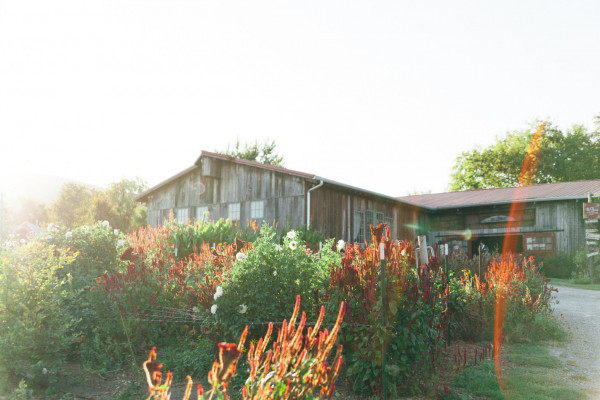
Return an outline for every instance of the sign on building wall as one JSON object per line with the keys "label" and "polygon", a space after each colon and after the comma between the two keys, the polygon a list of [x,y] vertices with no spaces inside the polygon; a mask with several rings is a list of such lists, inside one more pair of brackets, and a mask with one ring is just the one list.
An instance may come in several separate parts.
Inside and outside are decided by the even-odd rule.
{"label": "sign on building wall", "polygon": [[595,222],[598,222],[600,211],[600,204],[598,203],[583,203],[583,217],[585,221],[591,223]]}

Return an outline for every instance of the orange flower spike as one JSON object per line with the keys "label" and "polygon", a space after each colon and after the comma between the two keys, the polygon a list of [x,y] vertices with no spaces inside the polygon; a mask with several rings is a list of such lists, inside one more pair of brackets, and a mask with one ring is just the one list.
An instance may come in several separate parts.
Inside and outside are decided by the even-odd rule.
{"label": "orange flower spike", "polygon": [[246,325],[245,328],[240,337],[240,339],[237,346],[239,350],[239,351],[243,351],[244,346],[246,338],[247,338],[248,330],[248,325]]}
{"label": "orange flower spike", "polygon": [[142,366],[145,373],[148,386],[151,391],[154,387],[154,373],[156,369],[161,369],[162,365],[155,363],[157,357],[156,352],[156,347],[152,347],[149,353],[149,358],[144,362]]}
{"label": "orange flower spike", "polygon": [[262,351],[263,338],[260,338],[258,342],[256,344],[256,348],[251,342],[251,349],[253,350],[252,353],[249,353],[248,358],[251,358],[257,361],[259,361],[262,356]]}
{"label": "orange flower spike", "polygon": [[247,400],[248,398],[248,391],[246,386],[243,386],[242,389],[242,396],[243,400]]}
{"label": "orange flower spike", "polygon": [[161,385],[162,377],[162,373],[159,371],[155,371],[153,374],[153,385],[155,386],[159,386]]}
{"label": "orange flower spike", "polygon": [[171,386],[173,378],[173,375],[169,369],[167,372],[167,375],[165,383],[166,386],[169,387]]}
{"label": "orange flower spike", "polygon": [[287,379],[286,388],[284,394],[283,393],[282,399],[289,399],[292,386],[291,383],[291,381],[288,377]]}
{"label": "orange flower spike", "polygon": [[306,320],[306,316],[304,312],[303,311],[302,316],[302,317],[299,324],[297,329],[294,334],[293,334],[289,343],[291,347],[291,349],[295,349],[297,345],[298,344],[302,345],[302,331],[304,327]]}
{"label": "orange flower spike", "polygon": [[[262,342],[262,346],[257,346],[257,349],[260,349],[261,357],[264,352],[269,341],[273,330],[273,323],[269,322],[268,328],[267,332],[264,337],[263,341],[261,337]],[[261,344],[260,340],[258,344]]]}
{"label": "orange flower spike", "polygon": [[300,295],[297,295],[296,297],[296,301],[293,313],[291,319],[290,317],[290,321],[289,325],[292,326],[295,324],[295,321],[298,315],[300,307]]}
{"label": "orange flower spike", "polygon": [[[325,308],[326,307],[322,306],[321,307],[318,319],[317,320],[312,331],[316,333],[319,330],[322,323],[324,319],[325,312]],[[310,329],[308,334],[310,337],[311,332]],[[314,334],[313,337],[314,339]]]}
{"label": "orange flower spike", "polygon": [[281,359],[277,367],[276,378],[277,378],[281,379],[284,375],[287,369],[287,363],[283,362]]}
{"label": "orange flower spike", "polygon": [[204,390],[201,384],[199,383],[197,386],[197,397],[199,398],[204,394]]}
{"label": "orange flower spike", "polygon": [[268,350],[270,351],[268,352],[265,360],[263,366],[263,374],[266,375],[267,375],[270,369],[270,365],[272,358],[272,354],[273,356],[272,350]]}
{"label": "orange flower spike", "polygon": [[307,355],[307,350],[305,349],[303,349],[297,357],[296,362],[293,367],[294,370],[298,369],[306,357]]}
{"label": "orange flower spike", "polygon": [[193,385],[193,382],[190,376],[186,376],[186,378],[187,382],[185,392],[183,397],[182,400],[189,400],[191,393]]}
{"label": "orange flower spike", "polygon": [[211,369],[208,373],[208,381],[211,386],[214,386],[219,383],[216,380],[220,367],[219,361],[215,360]]}
{"label": "orange flower spike", "polygon": [[222,387],[223,387],[223,391],[224,397],[226,400],[230,398],[229,397],[227,393],[227,391],[229,383],[228,381],[224,381]]}
{"label": "orange flower spike", "polygon": [[287,340],[287,326],[288,328],[287,320],[284,319],[282,326],[278,331],[277,340],[275,340],[279,343],[283,342],[286,338]]}
{"label": "orange flower spike", "polygon": [[241,352],[237,349],[237,345],[234,343],[228,343],[222,342],[218,344],[219,348],[219,359],[220,363],[219,368],[220,369],[217,376],[218,382],[225,382],[229,380],[233,375],[235,373],[237,362],[241,354]]}

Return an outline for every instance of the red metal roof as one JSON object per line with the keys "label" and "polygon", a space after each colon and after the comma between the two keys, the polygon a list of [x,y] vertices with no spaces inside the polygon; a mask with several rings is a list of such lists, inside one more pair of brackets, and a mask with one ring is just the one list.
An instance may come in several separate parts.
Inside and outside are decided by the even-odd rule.
{"label": "red metal roof", "polygon": [[548,201],[555,200],[586,199],[589,192],[600,196],[600,180],[588,180],[586,181],[578,181],[543,184],[529,186],[508,188],[485,189],[407,196],[398,197],[398,200],[421,207],[436,209],[477,206],[491,204],[503,204],[515,202]]}

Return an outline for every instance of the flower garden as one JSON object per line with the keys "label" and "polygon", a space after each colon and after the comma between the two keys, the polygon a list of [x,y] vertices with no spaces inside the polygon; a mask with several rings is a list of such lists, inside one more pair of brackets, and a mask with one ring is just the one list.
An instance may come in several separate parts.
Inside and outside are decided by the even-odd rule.
{"label": "flower garden", "polygon": [[[244,399],[331,398],[341,386],[359,396],[383,396],[382,378],[385,373],[385,393],[393,397],[430,391],[445,360],[450,342],[460,339],[482,344],[479,356],[496,354],[503,341],[519,341],[557,335],[560,329],[551,316],[552,289],[532,258],[523,260],[516,255],[490,257],[480,277],[461,259],[442,260],[432,257],[427,264],[416,266],[412,243],[392,240],[385,224],[372,228],[372,244],[324,240],[318,232],[288,229],[279,237],[268,224],[259,229],[254,223],[242,232],[230,221],[178,224],[172,220],[160,227],[146,227],[127,235],[111,228],[108,222],[71,229],[50,225],[45,233],[34,240],[9,240],[0,247],[0,315],[4,332],[0,336],[0,393],[10,394],[27,387],[38,393],[52,394],[65,362],[78,362],[84,368],[108,375],[143,368],[151,398],[167,398],[172,381],[189,380],[185,398],[237,398]],[[380,258],[385,259],[385,275],[381,277]],[[193,387],[190,376],[203,385]],[[459,354],[454,363],[461,364],[464,358]],[[387,295],[382,303],[382,288]]]}

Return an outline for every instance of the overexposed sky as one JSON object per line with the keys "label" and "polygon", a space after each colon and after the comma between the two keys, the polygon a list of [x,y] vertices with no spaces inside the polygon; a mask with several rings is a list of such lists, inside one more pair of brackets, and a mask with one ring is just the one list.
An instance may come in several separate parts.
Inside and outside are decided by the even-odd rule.
{"label": "overexposed sky", "polygon": [[396,197],[415,191],[445,191],[456,156],[478,145],[486,146],[508,131],[526,128],[534,120],[548,118],[564,130],[577,123],[593,128],[593,117],[600,114],[600,1],[443,1],[319,1],[83,0],[0,0],[0,178],[26,171],[66,177],[101,186],[121,179],[139,176],[153,186],[193,164],[202,150],[224,149],[236,141],[275,139],[288,167]]}

